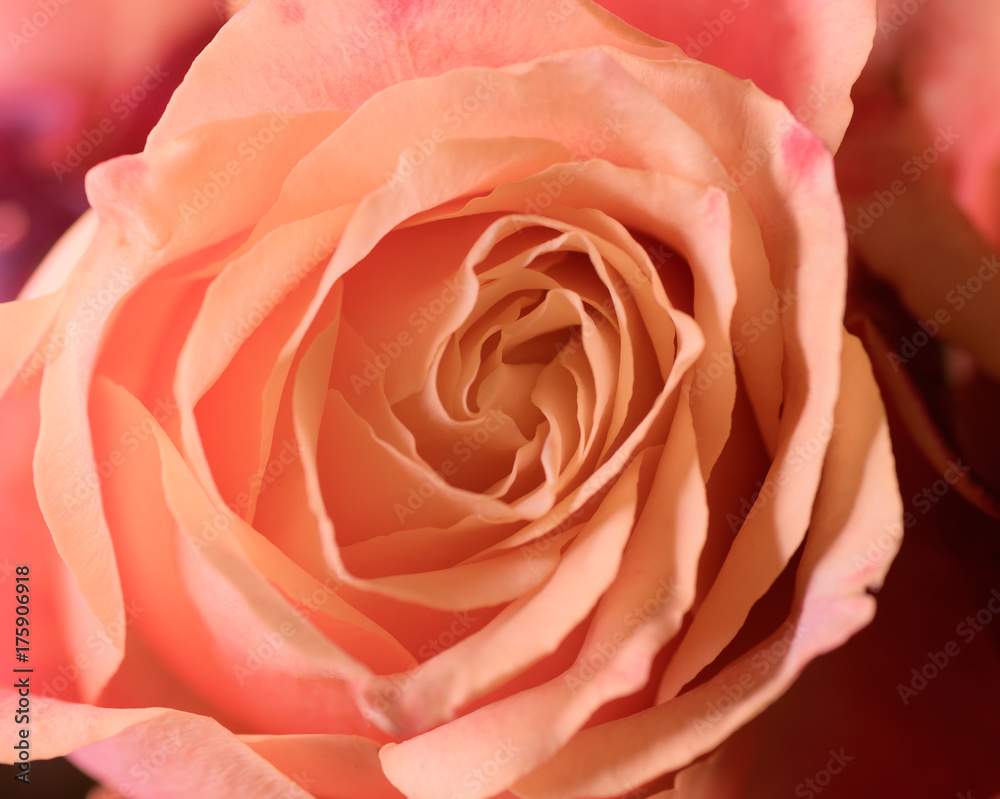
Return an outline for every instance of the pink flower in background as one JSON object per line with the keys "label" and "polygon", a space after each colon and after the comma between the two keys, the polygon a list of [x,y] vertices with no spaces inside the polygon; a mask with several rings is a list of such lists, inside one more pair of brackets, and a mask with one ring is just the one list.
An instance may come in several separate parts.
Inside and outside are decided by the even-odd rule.
{"label": "pink flower in background", "polygon": [[[993,419],[1000,395],[1000,185],[1000,109],[995,101],[1000,89],[1000,6],[982,0],[930,1],[923,3],[887,3],[882,7],[872,58],[856,89],[857,114],[838,161],[838,179],[844,199],[849,235],[859,259],[858,330],[870,350],[886,395],[899,411],[926,457],[941,471],[960,454],[973,469],[958,486],[962,494],[993,516],[1000,515],[1000,430]],[[900,303],[881,300],[877,285],[888,286]]]}
{"label": "pink flower in background", "polygon": [[87,206],[82,179],[88,168],[117,154],[138,151],[189,64],[223,21],[212,0],[179,0],[168,2],[138,3],[119,0],[6,0],[0,7],[0,298],[10,299],[55,240]]}

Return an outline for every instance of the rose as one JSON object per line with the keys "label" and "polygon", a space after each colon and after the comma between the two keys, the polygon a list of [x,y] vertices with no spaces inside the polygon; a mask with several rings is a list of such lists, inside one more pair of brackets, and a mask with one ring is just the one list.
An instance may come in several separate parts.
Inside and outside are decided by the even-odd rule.
{"label": "rose", "polygon": [[[35,626],[66,632],[35,652],[34,757],[64,754],[123,795],[188,793],[246,795],[348,795],[489,796],[511,789],[524,796],[614,796],[689,765],[778,697],[813,657],[838,646],[872,618],[867,588],[880,583],[898,544],[899,504],[883,411],[860,344],[842,331],[846,241],[827,146],[838,144],[873,20],[866,2],[802,18],[802,31],[841,18],[839,42],[808,127],[756,88],[641,35],[586,3],[425,4],[419,16],[390,6],[256,1],[238,13],[195,64],[142,153],[104,164],[88,176],[95,211],[70,232],[20,302],[0,307],[0,322],[9,341],[0,419],[11,453],[0,479],[14,507],[16,561],[32,565]],[[794,590],[769,589],[801,546]]]}
{"label": "rose", "polygon": [[0,300],[13,299],[28,275],[60,235],[87,207],[82,178],[90,166],[118,154],[138,151],[196,52],[206,43],[221,21],[210,0],[194,0],[143,7],[120,0],[78,3],[73,0],[9,0],[0,7],[0,225]]}

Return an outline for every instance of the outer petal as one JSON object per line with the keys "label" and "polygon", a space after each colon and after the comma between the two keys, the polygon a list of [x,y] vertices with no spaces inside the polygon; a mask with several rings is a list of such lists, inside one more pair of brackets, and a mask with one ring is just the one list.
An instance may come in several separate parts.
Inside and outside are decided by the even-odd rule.
{"label": "outer petal", "polygon": [[800,120],[824,140],[835,151],[843,137],[852,113],[850,91],[869,55],[876,23],[875,0],[601,0],[603,6],[645,32],[681,46],[688,56],[721,67],[739,77],[751,79],[766,92],[784,101]]}
{"label": "outer petal", "polygon": [[[34,710],[32,723],[33,753],[39,760],[71,754],[74,762],[121,795],[143,799],[176,799],[179,795],[196,799],[272,799],[279,797],[330,799],[390,799],[399,796],[384,779],[378,766],[376,743],[362,738],[336,735],[282,737],[256,736],[240,739],[210,718],[159,708],[129,709],[105,709],[54,701]],[[4,717],[12,716],[18,696],[6,691],[0,698],[0,704]],[[343,780],[339,784],[330,776],[334,769]],[[4,763],[14,759],[5,750]]]}
{"label": "outer petal", "polygon": [[408,79],[433,76],[463,66],[500,67],[575,48],[606,44],[652,58],[678,57],[679,50],[648,39],[588,0],[544,0],[528,3],[517,0],[428,0],[404,4],[385,0],[256,0],[237,14],[195,62],[148,141],[154,147],[206,121],[277,111],[353,110],[378,91]]}
{"label": "outer petal", "polygon": [[[17,379],[0,399],[0,438],[4,456],[0,464],[0,505],[3,515],[0,528],[0,585],[12,604],[14,599],[15,567],[29,565],[30,660],[24,664],[13,663],[13,646],[5,653],[4,662],[19,668],[33,668],[34,699],[57,695],[65,699],[93,698],[99,685],[101,672],[114,660],[106,630],[113,625],[116,630],[122,625],[112,617],[102,625],[90,612],[70,572],[56,550],[37,503],[30,469],[25,469],[36,443],[40,421],[39,406],[39,377],[24,383]],[[4,715],[3,730],[13,729],[13,717]],[[88,648],[88,639],[97,645]]]}

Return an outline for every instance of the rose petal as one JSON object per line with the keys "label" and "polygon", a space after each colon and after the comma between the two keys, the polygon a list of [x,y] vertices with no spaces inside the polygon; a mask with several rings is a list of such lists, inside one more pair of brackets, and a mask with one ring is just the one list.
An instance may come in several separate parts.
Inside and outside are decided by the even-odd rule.
{"label": "rose petal", "polygon": [[[432,0],[415,9],[380,0],[358,3],[345,0],[257,0],[232,19],[194,63],[148,141],[155,147],[209,120],[239,117],[276,109],[288,114],[320,110],[353,110],[378,91],[406,79],[433,76],[464,66],[500,67],[579,47],[613,45],[654,59],[678,56],[679,50],[648,39],[586,0],[548,1],[526,4],[517,0],[476,0],[458,5],[451,0]],[[230,91],[222,86],[240,87]]]}
{"label": "rose petal", "polygon": [[[601,0],[602,5],[645,32],[683,47],[688,56],[718,66],[736,76],[753,80],[761,89],[782,101],[835,152],[842,140],[853,112],[850,93],[870,53],[876,21],[874,0],[854,0],[850,2],[802,0],[672,0],[668,3],[655,3],[648,0]],[[780,48],[771,44],[780,40]]]}
{"label": "rose petal", "polygon": [[378,757],[379,745],[370,739],[354,736],[314,735],[310,736],[241,736],[241,740],[287,776],[291,777],[312,795],[321,799],[356,799],[363,797],[374,799],[401,799],[401,795],[388,781],[382,771]]}
{"label": "rose petal", "polygon": [[[27,565],[30,631],[28,661],[20,664],[14,660],[15,651],[9,650],[8,656],[13,668],[33,668],[34,701],[57,695],[67,699],[94,700],[100,690],[103,676],[115,668],[117,656],[105,629],[90,611],[83,595],[62,560],[48,532],[37,502],[31,472],[22,466],[29,462],[36,443],[40,421],[39,404],[39,376],[23,384],[18,380],[0,399],[0,434],[6,456],[0,464],[0,496],[6,519],[0,531],[4,556],[0,568],[0,582],[9,583],[10,598],[13,602],[15,580],[23,575],[14,570]],[[122,626],[118,620],[111,632],[121,634]]]}
{"label": "rose petal", "polygon": [[[34,709],[32,721],[33,755],[41,760],[71,754],[74,763],[120,794],[148,799],[167,799],[181,795],[202,799],[262,799],[283,795],[294,796],[309,795],[254,749],[253,744],[244,743],[215,720],[163,708],[106,709],[55,701]],[[323,735],[329,749],[347,751],[357,745],[356,739]],[[0,696],[0,707],[5,715],[13,715],[17,696],[6,689]],[[277,751],[279,762],[285,761],[280,744],[271,748],[265,744],[263,748]],[[4,753],[3,762],[13,762],[10,754]],[[371,772],[358,763],[360,772]],[[377,778],[367,784],[377,785]]]}

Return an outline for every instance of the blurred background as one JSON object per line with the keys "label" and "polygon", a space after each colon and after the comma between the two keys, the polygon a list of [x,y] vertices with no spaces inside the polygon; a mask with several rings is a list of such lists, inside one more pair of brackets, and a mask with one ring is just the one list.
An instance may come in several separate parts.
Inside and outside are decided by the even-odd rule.
{"label": "blurred background", "polygon": [[0,299],[10,299],[62,232],[87,208],[83,179],[90,166],[118,155],[141,151],[147,136],[194,57],[209,42],[226,17],[224,0],[173,0],[169,2],[137,3],[108,0],[6,0],[0,6],[0,261]]}

